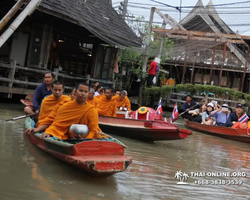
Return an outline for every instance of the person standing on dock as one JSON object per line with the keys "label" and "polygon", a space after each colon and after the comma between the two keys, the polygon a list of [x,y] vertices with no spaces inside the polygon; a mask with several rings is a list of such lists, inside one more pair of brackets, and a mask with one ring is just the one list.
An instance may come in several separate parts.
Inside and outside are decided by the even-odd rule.
{"label": "person standing on dock", "polygon": [[150,57],[149,60],[150,63],[149,67],[147,71],[148,71],[148,75],[147,86],[148,87],[152,86],[154,77],[155,77],[156,73],[157,64],[154,60],[154,57]]}
{"label": "person standing on dock", "polygon": [[40,109],[40,105],[42,101],[43,98],[48,95],[52,94],[51,85],[54,80],[54,74],[51,72],[45,72],[44,77],[44,82],[36,88],[35,93],[33,99],[33,107],[29,106],[27,106],[24,108],[24,112],[27,114],[33,114],[37,113],[38,114]]}

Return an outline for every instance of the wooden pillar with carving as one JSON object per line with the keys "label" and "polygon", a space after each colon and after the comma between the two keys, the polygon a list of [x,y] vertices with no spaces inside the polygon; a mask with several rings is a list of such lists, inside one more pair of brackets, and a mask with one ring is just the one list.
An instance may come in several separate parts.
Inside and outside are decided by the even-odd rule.
{"label": "wooden pillar with carving", "polygon": [[250,47],[248,47],[247,55],[246,56],[245,67],[243,75],[242,82],[240,89],[240,91],[243,91],[244,84],[246,75],[247,68],[248,66],[248,62],[250,51]]}
{"label": "wooden pillar with carving", "polygon": [[223,69],[225,60],[225,56],[226,52],[227,42],[225,42],[224,45],[223,56],[221,66],[219,77],[218,84],[218,86],[221,86],[221,82]]}

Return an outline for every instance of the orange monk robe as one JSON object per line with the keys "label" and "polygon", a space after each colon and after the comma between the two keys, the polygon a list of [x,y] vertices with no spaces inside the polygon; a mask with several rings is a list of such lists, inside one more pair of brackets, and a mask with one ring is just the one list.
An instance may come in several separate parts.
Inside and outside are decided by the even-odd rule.
{"label": "orange monk robe", "polygon": [[68,99],[70,99],[70,97],[65,95],[63,95],[59,98],[55,98],[53,94],[51,95],[50,95],[44,98],[42,102],[39,115],[38,122],[36,126],[37,127],[41,126],[40,125],[40,121],[41,123],[50,113],[53,109],[59,102],[64,101]]}
{"label": "orange monk robe", "polygon": [[[71,97],[69,95],[69,98],[65,98],[65,99],[61,101],[55,106],[54,107],[47,117],[40,121],[39,119],[39,126],[42,125],[48,125],[52,124],[55,118],[59,108],[66,103],[70,101],[71,101]],[[38,128],[38,125],[37,126]]]}
{"label": "orange monk robe", "polygon": [[[88,99],[86,100],[87,104],[88,104],[92,105],[96,107],[97,105],[97,103],[99,99],[95,97],[94,96],[92,100]],[[100,96],[100,95],[99,94],[99,96]]]}
{"label": "orange monk robe", "polygon": [[109,100],[105,97],[107,96],[102,96],[104,97],[100,98],[97,104],[96,108],[98,112],[99,115],[109,116],[116,117],[116,108],[117,108],[115,99],[113,98]]}
{"label": "orange monk robe", "polygon": [[129,99],[126,95],[125,97],[121,102],[120,97],[121,96],[116,96],[112,97],[116,100],[117,107],[116,105],[117,108],[122,107],[126,107],[130,112],[131,110],[131,104]]}
{"label": "orange monk robe", "polygon": [[98,99],[98,100],[106,95],[104,94],[100,95],[94,97]]}
{"label": "orange monk robe", "polygon": [[87,125],[89,129],[89,133],[87,137],[85,138],[99,138],[101,137],[99,133],[102,130],[99,128],[98,121],[98,115],[97,111],[94,106],[88,104],[82,105],[77,104],[76,100],[74,100],[67,103],[66,103],[59,108],[56,117],[54,121],[44,132],[51,135],[56,137],[59,139],[67,139],[68,137],[68,131],[69,127],[73,124],[83,124]]}

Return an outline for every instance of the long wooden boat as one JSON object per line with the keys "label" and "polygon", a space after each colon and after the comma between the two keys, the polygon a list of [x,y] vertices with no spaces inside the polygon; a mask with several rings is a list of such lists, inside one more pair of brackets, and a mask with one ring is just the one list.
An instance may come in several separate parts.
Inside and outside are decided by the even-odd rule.
{"label": "long wooden boat", "polygon": [[161,120],[148,121],[144,120],[138,120],[126,118],[116,117],[99,116],[99,125],[101,129],[105,132],[130,138],[142,140],[147,141],[170,140],[184,139],[193,133],[189,130],[183,129],[179,129],[178,126],[172,123]]}
{"label": "long wooden boat", "polygon": [[218,136],[220,137],[229,139],[237,141],[249,143],[250,141],[250,136],[248,133],[247,129],[236,129],[225,127],[218,126],[206,125],[190,121],[185,121],[185,126],[193,130],[200,131],[207,134],[212,135]]}
{"label": "long wooden boat", "polygon": [[[102,139],[98,140],[92,139],[70,139],[61,141],[53,139],[53,137],[49,137],[42,140],[42,133],[36,133],[34,134],[26,134],[30,142],[37,146],[37,147],[59,159],[81,170],[87,174],[91,176],[98,176],[103,177],[109,176],[115,173],[124,171],[130,165],[132,161],[128,156],[124,156],[124,149],[126,146],[116,139],[110,136],[110,139]],[[34,122],[31,118],[27,118],[25,122],[25,129],[34,127]]]}

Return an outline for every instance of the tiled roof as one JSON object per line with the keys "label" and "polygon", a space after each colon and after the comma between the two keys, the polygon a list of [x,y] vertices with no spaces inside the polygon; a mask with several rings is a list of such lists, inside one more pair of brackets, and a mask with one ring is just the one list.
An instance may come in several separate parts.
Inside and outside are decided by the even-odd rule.
{"label": "tiled roof", "polygon": [[140,47],[142,43],[141,41],[112,7],[108,0],[42,0],[39,6],[38,10],[59,17],[77,24],[87,29],[94,35],[109,44],[121,46],[129,46]]}

